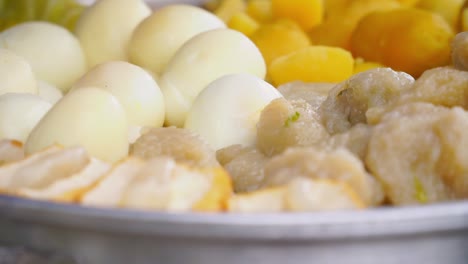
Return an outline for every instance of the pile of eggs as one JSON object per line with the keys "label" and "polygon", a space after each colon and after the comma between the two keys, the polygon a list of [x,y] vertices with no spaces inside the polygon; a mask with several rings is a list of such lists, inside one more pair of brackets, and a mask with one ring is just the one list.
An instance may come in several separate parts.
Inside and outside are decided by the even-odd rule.
{"label": "pile of eggs", "polygon": [[253,42],[242,33],[227,28],[224,22],[215,15],[201,8],[187,5],[171,5],[152,12],[144,1],[110,0],[100,0],[88,8],[80,18],[74,34],[60,26],[45,22],[25,22],[0,32],[0,138],[14,139],[24,143],[27,155],[56,144],[64,146],[84,146],[94,157],[113,162],[128,156],[129,145],[139,137],[144,128],[151,127],[174,126],[187,128],[200,134],[215,149],[235,144],[249,144],[255,141],[255,127],[262,109],[271,101],[282,96],[274,87],[265,81],[266,67],[262,54]]}

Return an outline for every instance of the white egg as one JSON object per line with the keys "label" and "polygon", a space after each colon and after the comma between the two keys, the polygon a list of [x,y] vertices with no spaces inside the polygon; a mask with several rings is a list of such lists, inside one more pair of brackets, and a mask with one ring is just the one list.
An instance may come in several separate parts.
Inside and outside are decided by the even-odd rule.
{"label": "white egg", "polygon": [[34,153],[54,144],[59,144],[65,147],[80,146],[84,147],[94,157],[110,162],[115,162],[128,155],[128,126],[125,111],[117,99],[110,92],[97,88],[88,88],[84,89],[78,89],[69,93],[54,105],[50,111],[46,114],[29,135],[25,145],[26,154]]}
{"label": "white egg", "polygon": [[185,123],[185,128],[189,129],[201,135],[216,150],[235,144],[239,144],[247,146],[254,145],[256,138],[256,126],[263,108],[273,100],[283,96],[272,85],[257,77],[246,74],[235,74],[225,76],[218,79],[213,82],[205,89],[200,94],[195,100]]}
{"label": "white egg", "polygon": [[14,139],[23,142],[25,142],[28,136],[32,130],[42,118],[50,109],[53,105],[38,96],[31,94],[23,94],[9,93],[0,96],[0,139]]}
{"label": "white egg", "polygon": [[6,49],[0,49],[0,95],[8,93],[22,93],[37,94],[37,89],[36,80],[32,71],[31,67],[27,61],[13,52]]}
{"label": "white egg", "polygon": [[132,126],[130,125],[128,129],[128,140],[129,144],[131,144],[135,143],[138,138],[142,135],[142,133],[146,127],[136,126]]}
{"label": "white egg", "polygon": [[57,88],[54,86],[44,81],[38,80],[37,83],[38,91],[38,95],[45,100],[49,102],[53,105],[54,104],[62,98],[63,96],[62,92]]}
{"label": "white egg", "polygon": [[23,58],[17,55],[13,52],[6,49],[0,49],[0,95],[7,93],[22,93],[37,94],[38,91],[34,74],[28,62]]}
{"label": "white egg", "polygon": [[158,85],[152,76],[145,70],[135,65],[121,61],[114,61],[101,64],[95,67],[87,73],[73,86],[73,90],[88,87],[97,87],[109,91],[117,98],[124,108],[127,114],[129,125],[134,126],[143,126],[160,127],[164,124],[165,110],[164,101],[162,93]]}
{"label": "white egg", "polygon": [[266,73],[266,68],[264,60],[260,52],[253,42],[240,32],[229,29],[215,29],[197,35],[185,43],[174,56],[166,68],[160,79],[160,85],[165,98],[166,108],[166,121],[168,125],[172,125],[180,127],[184,124],[187,114],[193,102],[199,93],[211,82],[225,75],[239,73],[246,73],[251,74],[260,78],[264,78]]}
{"label": "white egg", "polygon": [[127,60],[128,45],[134,30],[143,19],[150,15],[151,11],[144,1],[140,0],[101,0],[96,2],[85,11],[78,21],[76,27],[76,33],[86,54],[89,66],[91,67],[104,62],[114,60]]}
{"label": "white egg", "polygon": [[134,32],[129,47],[129,53],[130,61],[140,66],[147,68],[157,74],[161,73],[178,49],[187,41],[194,36],[202,32],[218,28],[225,28],[226,26],[223,21],[213,14],[201,8],[195,6],[187,5],[173,4],[157,10],[150,16],[140,23]]}
{"label": "white egg", "polygon": [[65,92],[69,89],[71,84],[75,81],[86,71],[86,62],[84,54],[79,42],[75,36],[66,29],[57,25],[45,22],[26,22],[8,29],[0,33],[0,47],[10,50],[22,57],[29,62],[36,77],[53,85]]}
{"label": "white egg", "polygon": [[13,52],[9,50],[0,48],[0,95],[8,93],[22,93],[37,94],[37,88],[36,79],[29,63],[23,58],[17,55]]}

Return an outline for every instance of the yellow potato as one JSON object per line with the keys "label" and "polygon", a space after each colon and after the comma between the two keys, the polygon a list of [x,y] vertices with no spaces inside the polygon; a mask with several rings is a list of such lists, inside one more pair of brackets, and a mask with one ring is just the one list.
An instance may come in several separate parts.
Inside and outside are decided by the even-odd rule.
{"label": "yellow potato", "polygon": [[275,59],[284,55],[290,54],[290,53],[310,45],[310,41],[306,33],[300,28],[299,28],[295,22],[288,20],[281,20],[278,21],[261,25],[257,31],[251,36],[252,40],[261,51],[267,65],[269,65]]}
{"label": "yellow potato", "polygon": [[468,1],[467,1],[461,11],[460,20],[460,28],[462,32],[467,31],[468,31]]}
{"label": "yellow potato", "polygon": [[464,4],[465,0],[421,0],[417,3],[416,7],[421,9],[430,11],[438,14],[442,16],[454,30],[457,30],[459,19],[463,4]]}
{"label": "yellow potato", "polygon": [[377,68],[385,67],[382,64],[374,62],[369,62],[365,61],[362,59],[355,59],[354,69],[353,71],[353,75],[359,73],[369,70]]}
{"label": "yellow potato", "polygon": [[244,0],[220,0],[219,4],[215,10],[213,12],[221,19],[226,22],[230,20],[233,15],[241,11],[245,11],[246,4]]}
{"label": "yellow potato", "polygon": [[382,11],[395,9],[401,6],[397,0],[348,0],[345,4],[335,3],[335,5],[339,5],[341,7],[332,7],[337,10],[330,10],[329,13],[323,23],[311,29],[310,34],[313,43],[323,45],[341,47],[350,50],[350,41],[352,33],[361,19],[367,15],[377,11]]}
{"label": "yellow potato", "polygon": [[425,70],[432,68],[449,64],[450,60],[450,43],[454,35],[453,31],[446,21],[437,14],[423,10],[408,8],[373,13],[362,19],[353,34],[351,42],[353,54],[366,60],[381,63],[396,70],[406,72],[416,77],[420,76]]}
{"label": "yellow potato", "polygon": [[269,68],[269,75],[273,82],[276,86],[293,81],[314,82],[329,82],[336,83],[344,80],[350,77],[353,73],[354,61],[352,55],[347,51],[340,48],[321,46],[311,46],[306,48],[298,50],[288,55],[278,58],[272,62]]}
{"label": "yellow potato", "polygon": [[227,24],[229,28],[234,29],[241,32],[247,36],[251,36],[259,27],[259,23],[247,14],[243,12],[239,12],[239,13],[234,14],[228,22],[228,24]]}
{"label": "yellow potato", "polygon": [[259,22],[262,23],[270,21],[273,19],[272,2],[271,0],[249,0],[247,3],[246,10],[245,12],[250,16]]}
{"label": "yellow potato", "polygon": [[324,0],[271,0],[272,4],[272,8],[273,14],[276,18],[284,18],[289,19],[295,21],[305,30],[309,30],[315,26],[321,23],[323,19],[324,9]]}

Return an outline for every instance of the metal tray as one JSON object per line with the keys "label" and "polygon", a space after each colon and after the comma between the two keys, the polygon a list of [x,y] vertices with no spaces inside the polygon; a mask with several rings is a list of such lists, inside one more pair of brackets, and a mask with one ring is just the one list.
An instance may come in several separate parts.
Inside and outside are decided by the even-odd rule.
{"label": "metal tray", "polygon": [[164,213],[114,209],[85,208],[78,205],[49,203],[5,196],[0,196],[0,244],[15,246],[24,246],[39,250],[49,250],[73,256],[78,264],[144,264],[148,263],[181,264],[302,264],[306,263],[335,264],[404,264],[408,263],[439,264],[468,264],[468,201],[416,207],[371,209],[367,211],[287,214],[242,215],[238,214]]}

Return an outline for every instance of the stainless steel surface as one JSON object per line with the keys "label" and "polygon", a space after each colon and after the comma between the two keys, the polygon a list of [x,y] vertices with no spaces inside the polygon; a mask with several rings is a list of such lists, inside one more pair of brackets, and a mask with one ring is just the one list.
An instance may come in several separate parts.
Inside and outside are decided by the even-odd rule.
{"label": "stainless steel surface", "polygon": [[52,250],[74,256],[79,263],[114,264],[126,263],[203,264],[237,264],[242,263],[294,264],[305,263],[376,264],[416,263],[433,264],[468,264],[468,202],[464,202],[409,208],[391,208],[354,212],[260,215],[208,214],[175,214],[122,210],[87,208],[74,205],[57,204],[0,196],[0,243],[26,246],[41,250]]}

